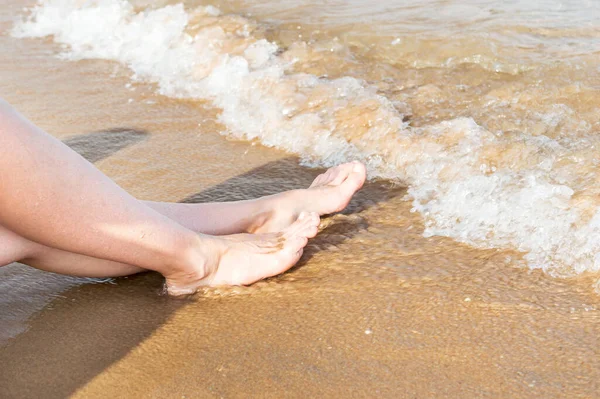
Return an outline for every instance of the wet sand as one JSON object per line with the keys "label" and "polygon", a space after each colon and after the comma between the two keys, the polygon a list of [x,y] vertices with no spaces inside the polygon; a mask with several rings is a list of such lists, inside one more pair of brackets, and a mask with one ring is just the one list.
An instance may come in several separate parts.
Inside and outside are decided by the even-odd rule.
{"label": "wet sand", "polygon": [[[186,301],[158,296],[163,280],[156,274],[144,274],[101,283],[38,272],[17,264],[0,268],[0,398],[120,397],[426,397],[595,398],[600,390],[600,296],[591,288],[597,276],[586,275],[567,280],[552,278],[512,262],[519,254],[495,250],[478,250],[443,237],[424,238],[422,221],[404,198],[405,189],[387,181],[369,182],[344,213],[325,219],[319,236],[311,241],[299,265],[284,275],[247,287],[208,290]],[[290,154],[245,142],[230,141],[217,133],[224,128],[215,121],[216,110],[199,102],[171,100],[155,95],[151,86],[139,84],[127,89],[129,72],[115,63],[98,61],[66,62],[50,57],[55,46],[44,40],[15,40],[2,35],[0,41],[0,84],[3,96],[33,121],[72,146],[138,198],[167,201],[201,201],[251,198],[307,185],[320,171],[304,168]]]}

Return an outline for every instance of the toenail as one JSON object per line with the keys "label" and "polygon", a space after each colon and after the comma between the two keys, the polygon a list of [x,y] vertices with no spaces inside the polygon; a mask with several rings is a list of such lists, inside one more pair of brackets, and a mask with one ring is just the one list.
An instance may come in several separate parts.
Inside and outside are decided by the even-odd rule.
{"label": "toenail", "polygon": [[358,161],[354,161],[355,165],[353,168],[353,171],[355,172],[359,172],[363,169],[362,168],[359,162]]}
{"label": "toenail", "polygon": [[305,212],[301,212],[298,217],[298,220],[302,220],[306,217],[306,213]]}

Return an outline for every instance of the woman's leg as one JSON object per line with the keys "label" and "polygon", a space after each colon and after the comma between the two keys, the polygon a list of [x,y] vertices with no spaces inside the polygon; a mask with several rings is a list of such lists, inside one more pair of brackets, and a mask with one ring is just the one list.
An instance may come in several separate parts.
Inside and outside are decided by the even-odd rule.
{"label": "woman's leg", "polygon": [[4,102],[0,102],[0,224],[17,234],[31,241],[62,250],[134,265],[143,268],[166,272],[185,267],[192,243],[197,239],[194,233],[136,200],[99,171],[92,165],[65,145],[32,124]]}
{"label": "woman's leg", "polygon": [[137,273],[146,270],[138,267],[118,262],[90,257],[45,246],[26,239],[0,225],[0,266],[17,261],[46,271],[84,277],[118,277]]}
{"label": "woman's leg", "polygon": [[197,234],[132,197],[85,160],[62,143],[33,125],[4,102],[0,102],[0,224],[6,229],[27,240],[50,248],[156,271],[164,274],[172,293],[190,293],[203,284],[246,284],[288,269],[297,261],[308,238],[315,235],[319,217],[315,214],[305,215],[280,233],[257,235],[228,236],[221,239]]}
{"label": "woman's leg", "polygon": [[[364,180],[364,170],[353,163],[338,166],[317,177],[309,189],[294,190],[253,200],[219,203],[205,203],[193,204],[144,202],[149,206],[185,227],[199,233],[221,235],[248,232],[273,232],[280,231],[289,226],[301,209],[308,209],[322,214],[329,213],[343,209]],[[117,277],[136,273],[146,270],[141,268],[124,263],[101,259],[48,247],[26,239],[0,225],[0,266],[16,261],[21,262],[40,269],[57,273],[89,277]]]}
{"label": "woman's leg", "polygon": [[[264,278],[281,273],[293,265],[300,257],[307,238],[315,236],[318,225],[318,217],[314,214],[302,214],[298,220],[279,233],[255,235],[251,234],[225,235],[223,240],[206,241],[202,244],[216,251],[208,251],[209,256],[214,255],[218,257],[211,265],[209,261],[203,275],[199,275],[194,271],[184,271],[184,279],[166,276],[170,294],[185,294],[193,292],[198,286],[213,285],[230,285],[249,284]],[[78,254],[42,245],[24,238],[0,225],[0,266],[17,261],[39,269],[56,273],[85,277],[118,277],[137,273],[147,270],[129,264]]]}
{"label": "woman's leg", "polygon": [[331,168],[316,178],[309,188],[293,190],[252,200],[217,203],[201,203],[197,204],[145,202],[150,207],[194,232],[215,235],[223,235],[241,233],[264,233],[281,231],[292,223],[302,211],[313,212],[322,215],[333,213],[343,210],[347,205],[356,191],[362,187],[366,177],[364,165],[353,162]]}

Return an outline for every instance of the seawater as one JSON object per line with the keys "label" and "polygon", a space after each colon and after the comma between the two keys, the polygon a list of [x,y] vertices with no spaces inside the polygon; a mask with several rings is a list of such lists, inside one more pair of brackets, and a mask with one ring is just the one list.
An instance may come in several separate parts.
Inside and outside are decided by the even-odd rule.
{"label": "seawater", "polygon": [[43,0],[15,20],[12,36],[24,38],[51,37],[63,46],[59,56],[68,60],[107,59],[129,66],[133,81],[155,82],[157,93],[174,98],[210,100],[219,109],[225,134],[238,139],[253,140],[298,154],[308,166],[328,166],[354,159],[365,161],[371,178],[391,179],[407,185],[414,211],[423,215],[425,235],[443,235],[479,247],[521,250],[529,267],[562,277],[600,270],[600,171],[599,167],[600,97],[600,7],[593,1],[488,1],[360,2],[355,0],[275,2],[256,1],[213,4],[102,0]]}

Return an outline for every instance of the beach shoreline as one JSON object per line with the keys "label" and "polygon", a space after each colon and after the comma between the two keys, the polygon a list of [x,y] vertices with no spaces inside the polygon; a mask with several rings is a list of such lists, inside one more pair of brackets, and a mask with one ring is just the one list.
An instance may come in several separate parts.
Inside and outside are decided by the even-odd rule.
{"label": "beach shoreline", "polygon": [[[386,180],[370,181],[343,213],[324,219],[320,235],[310,242],[300,264],[289,272],[249,287],[210,289],[184,301],[158,295],[163,279],[151,273],[103,282],[74,281],[68,277],[32,272],[19,265],[0,268],[0,320],[11,318],[10,332],[0,331],[0,398],[109,397],[429,397],[594,398],[600,390],[600,297],[592,287],[597,277],[590,273],[562,280],[519,265],[517,252],[476,249],[443,237],[423,237],[423,220],[406,197],[406,189]],[[245,199],[308,185],[320,170],[303,167],[296,156],[252,142],[228,139],[219,134],[225,127],[217,121],[218,110],[206,102],[170,99],[156,94],[152,84],[130,82],[127,68],[114,62],[93,60],[67,61],[54,57],[58,46],[45,39],[18,39],[0,35],[0,94],[35,123],[75,148],[115,181],[141,200],[200,202]],[[10,10],[3,10],[2,29],[7,29]],[[23,4],[16,1],[10,6],[15,13]]]}

